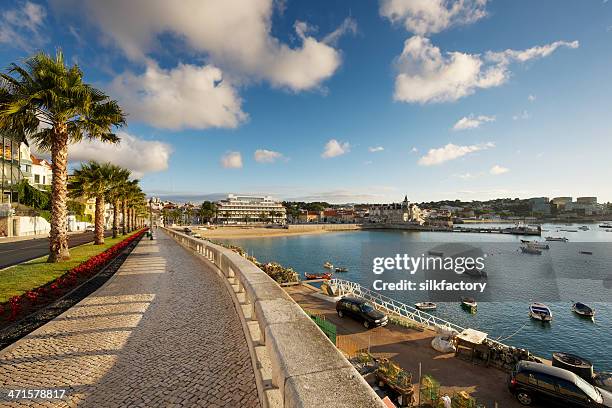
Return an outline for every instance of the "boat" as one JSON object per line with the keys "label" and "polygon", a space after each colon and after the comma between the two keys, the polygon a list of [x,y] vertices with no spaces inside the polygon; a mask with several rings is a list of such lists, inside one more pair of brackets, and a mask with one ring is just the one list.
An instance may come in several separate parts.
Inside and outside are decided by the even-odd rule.
{"label": "boat", "polygon": [[415,303],[415,307],[420,310],[434,310],[437,308],[437,304],[432,302],[418,302],[420,303]]}
{"label": "boat", "polygon": [[550,249],[549,245],[544,243],[544,242],[537,241],[521,240],[521,243],[525,244],[530,247],[532,248],[541,249],[546,249],[546,250]]}
{"label": "boat", "polygon": [[529,306],[529,315],[532,319],[539,320],[544,322],[548,322],[552,320],[552,313],[549,307],[544,304],[535,302]]}
{"label": "boat", "polygon": [[429,250],[428,253],[428,255],[439,257],[443,257],[443,252],[439,251]]}
{"label": "boat", "polygon": [[348,268],[344,267],[336,267],[335,270],[335,272],[347,272],[348,270]]}
{"label": "boat", "polygon": [[549,236],[545,238],[546,241],[561,242],[568,242],[569,240],[568,238],[564,237],[553,237]]}
{"label": "boat", "polygon": [[312,273],[305,273],[306,280],[310,280],[321,279],[329,280],[332,278],[332,274],[331,272],[328,272],[324,273],[318,273],[320,274]]}
{"label": "boat", "polygon": [[589,227],[587,226],[582,226],[577,229],[584,231],[590,230],[589,229]]}
{"label": "boat", "polygon": [[520,250],[524,253],[536,255],[541,255],[542,253],[542,251],[540,249],[534,248],[530,246],[521,246]]}
{"label": "boat", "polygon": [[578,232],[578,230],[576,229],[561,229],[562,232]]}
{"label": "boat", "polygon": [[503,234],[522,235],[536,235],[541,236],[541,226],[537,225],[526,225],[522,223],[518,223],[513,227],[504,228],[499,231]]}
{"label": "boat", "polygon": [[607,228],[612,229],[612,224],[610,223],[605,223],[598,226],[601,228]]}
{"label": "boat", "polygon": [[593,255],[593,252],[591,251],[579,251],[580,254],[591,255]]}
{"label": "boat", "polygon": [[333,263],[332,265],[329,261],[326,261],[323,265],[325,268],[330,269],[334,269]]}
{"label": "boat", "polygon": [[572,311],[581,316],[586,317],[593,318],[595,315],[595,310],[587,305],[580,302],[577,302],[572,305]]}
{"label": "boat", "polygon": [[476,313],[477,309],[477,303],[474,298],[468,297],[463,297],[461,301],[461,307],[465,310],[471,313]]}
{"label": "boat", "polygon": [[606,229],[605,232],[612,232],[612,229]]}

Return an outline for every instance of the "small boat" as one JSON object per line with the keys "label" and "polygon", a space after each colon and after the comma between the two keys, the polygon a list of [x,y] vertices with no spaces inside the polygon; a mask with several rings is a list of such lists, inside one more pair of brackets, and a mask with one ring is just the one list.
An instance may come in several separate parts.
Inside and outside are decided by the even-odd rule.
{"label": "small boat", "polygon": [[593,252],[591,251],[579,251],[580,254],[591,255],[593,255]]}
{"label": "small boat", "polygon": [[568,238],[564,237],[553,237],[549,236],[545,238],[546,241],[561,242],[568,242],[569,240]]}
{"label": "small boat", "polygon": [[325,268],[330,269],[334,269],[333,263],[332,265],[329,261],[326,261],[323,265]]}
{"label": "small boat", "polygon": [[578,230],[576,229],[561,229],[562,232],[578,232]]}
{"label": "small boat", "polygon": [[332,277],[332,273],[330,272],[326,272],[328,273],[318,273],[320,274],[312,273],[305,273],[306,280],[310,280],[321,279],[330,280]]}
{"label": "small boat", "polygon": [[439,257],[443,257],[443,252],[439,251],[429,250],[428,253],[429,255]]}
{"label": "small boat", "polygon": [[525,240],[521,240],[521,242],[529,247],[539,249],[546,249],[546,250],[550,249],[549,245],[544,243],[545,242],[533,241]]}
{"label": "small boat", "polygon": [[590,230],[589,229],[589,227],[587,226],[582,226],[577,229],[584,231]]}
{"label": "small boat", "polygon": [[524,253],[536,255],[541,255],[542,253],[542,251],[540,249],[534,248],[530,246],[523,246],[520,248],[523,253]]}
{"label": "small boat", "polygon": [[437,308],[437,304],[432,302],[418,302],[420,303],[415,303],[415,307],[420,310],[434,310]]}
{"label": "small boat", "polygon": [[463,297],[461,303],[461,307],[465,310],[471,313],[476,313],[477,309],[477,303],[474,298],[468,297]]}
{"label": "small boat", "polygon": [[580,302],[577,302],[572,305],[572,311],[581,316],[586,317],[593,318],[595,315],[595,310],[587,305]]}
{"label": "small boat", "polygon": [[612,224],[608,223],[605,223],[598,226],[601,228],[612,228]]}
{"label": "small boat", "polygon": [[335,272],[347,272],[348,270],[348,268],[344,267],[336,267],[335,270]]}
{"label": "small boat", "polygon": [[539,320],[544,322],[548,322],[552,320],[552,313],[549,307],[541,303],[533,302],[529,307],[529,316],[535,320]]}

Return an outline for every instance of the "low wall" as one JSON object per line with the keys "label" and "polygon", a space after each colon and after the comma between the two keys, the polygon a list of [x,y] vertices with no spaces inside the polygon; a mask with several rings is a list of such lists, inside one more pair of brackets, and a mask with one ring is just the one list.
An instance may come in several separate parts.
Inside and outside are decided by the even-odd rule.
{"label": "low wall", "polygon": [[14,236],[22,236],[44,234],[50,232],[50,226],[49,222],[45,219],[41,217],[16,216],[12,218],[17,220],[16,225],[16,231],[14,231]]}
{"label": "low wall", "polygon": [[252,263],[235,252],[203,240],[194,238],[170,229],[162,228],[174,239],[216,266],[218,270],[228,281],[232,288],[237,310],[246,326],[245,333],[252,355],[262,406],[267,407],[337,407],[384,408],[384,404],[361,376],[336,347],[329,340],[297,303],[271,278]]}
{"label": "low wall", "polygon": [[288,230],[293,231],[309,231],[322,230],[331,231],[352,230],[356,230],[361,229],[361,224],[287,224]]}

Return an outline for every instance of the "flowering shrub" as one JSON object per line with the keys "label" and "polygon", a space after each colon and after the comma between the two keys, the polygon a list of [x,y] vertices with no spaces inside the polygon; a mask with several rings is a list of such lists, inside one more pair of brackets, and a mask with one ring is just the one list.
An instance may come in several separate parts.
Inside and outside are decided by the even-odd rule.
{"label": "flowering shrub", "polygon": [[76,286],[79,282],[87,279],[94,275],[107,265],[122,251],[135,240],[139,238],[145,233],[147,229],[143,229],[114,245],[103,252],[92,257],[66,272],[61,276],[43,286],[30,290],[18,296],[13,296],[6,302],[0,305],[0,318],[8,311],[8,320],[13,321],[23,310],[41,303],[48,303]]}

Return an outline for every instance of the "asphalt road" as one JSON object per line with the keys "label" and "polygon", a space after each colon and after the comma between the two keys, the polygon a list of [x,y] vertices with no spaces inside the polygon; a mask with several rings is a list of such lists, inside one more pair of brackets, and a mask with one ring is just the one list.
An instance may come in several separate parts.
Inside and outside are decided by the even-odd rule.
{"label": "asphalt road", "polygon": [[[0,269],[27,261],[39,257],[46,256],[49,252],[49,243],[48,238],[40,238],[36,239],[4,243],[0,243]],[[78,246],[93,241],[94,236],[93,232],[85,232],[78,234],[71,234],[68,236],[69,242],[69,247]],[[107,231],[104,236],[110,236],[111,232]]]}

